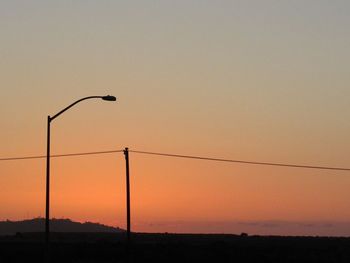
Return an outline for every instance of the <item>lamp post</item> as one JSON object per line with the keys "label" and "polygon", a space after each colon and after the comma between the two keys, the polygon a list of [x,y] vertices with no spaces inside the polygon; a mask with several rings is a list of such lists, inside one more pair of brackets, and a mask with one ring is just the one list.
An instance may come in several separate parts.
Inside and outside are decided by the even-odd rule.
{"label": "lamp post", "polygon": [[48,116],[47,121],[47,148],[46,169],[46,201],[45,222],[45,242],[47,247],[48,247],[50,235],[50,225],[49,221],[50,215],[50,125],[53,120],[66,111],[78,103],[84,100],[91,99],[101,99],[107,101],[116,101],[116,97],[108,95],[106,96],[93,96],[85,97],[76,101],[60,111],[56,114],[53,116]]}

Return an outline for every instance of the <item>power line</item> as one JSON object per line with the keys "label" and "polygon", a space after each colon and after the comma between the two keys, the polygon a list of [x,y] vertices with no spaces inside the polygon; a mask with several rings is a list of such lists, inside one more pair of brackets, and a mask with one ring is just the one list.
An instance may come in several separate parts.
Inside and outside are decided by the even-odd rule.
{"label": "power line", "polygon": [[298,168],[315,169],[327,170],[346,171],[350,171],[350,168],[337,167],[319,166],[305,165],[291,164],[281,163],[259,162],[253,161],[235,160],[229,159],[213,158],[209,157],[193,156],[187,155],[171,154],[167,153],[149,152],[145,151],[129,150],[130,152],[142,154],[156,155],[160,156],[173,157],[181,158],[196,159],[200,160],[217,161],[224,162],[237,163],[255,165],[275,166],[284,167]]}
{"label": "power line", "polygon": [[[101,151],[91,152],[73,153],[61,154],[51,155],[51,157],[62,157],[77,156],[90,155],[105,154],[114,153],[123,152],[123,150],[112,150],[108,151]],[[37,156],[32,156],[18,157],[0,158],[0,161],[5,161],[20,160],[37,159],[46,158],[46,155],[41,155]]]}
{"label": "power line", "polygon": [[[321,166],[306,165],[292,164],[282,163],[262,162],[252,161],[238,160],[217,158],[198,156],[189,155],[185,155],[166,153],[153,152],[133,150],[128,150],[131,152],[140,154],[144,154],[162,156],[171,157],[192,159],[212,161],[225,162],[246,164],[253,165],[275,166],[282,167],[298,168],[311,169],[325,170],[346,171],[350,171],[350,168],[339,167]],[[100,151],[90,152],[72,153],[51,155],[51,157],[64,157],[77,156],[92,155],[103,154],[116,153],[123,152],[123,150],[111,150],[107,151]],[[0,161],[25,160],[32,159],[37,159],[46,158],[46,155],[41,155],[37,156],[12,157],[4,158],[0,158]]]}

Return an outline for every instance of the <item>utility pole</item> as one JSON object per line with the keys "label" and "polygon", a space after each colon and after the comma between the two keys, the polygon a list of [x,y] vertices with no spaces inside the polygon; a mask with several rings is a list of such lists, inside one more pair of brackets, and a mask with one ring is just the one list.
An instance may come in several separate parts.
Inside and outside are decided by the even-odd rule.
{"label": "utility pole", "polygon": [[126,198],[127,216],[127,239],[128,243],[130,242],[131,234],[130,214],[130,188],[129,169],[129,149],[127,148],[125,148],[124,152],[126,164]]}

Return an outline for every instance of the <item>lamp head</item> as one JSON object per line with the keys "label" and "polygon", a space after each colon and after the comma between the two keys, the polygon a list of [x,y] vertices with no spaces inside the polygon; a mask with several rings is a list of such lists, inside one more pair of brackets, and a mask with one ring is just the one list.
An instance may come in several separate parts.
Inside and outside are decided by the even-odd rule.
{"label": "lamp head", "polygon": [[115,96],[107,95],[108,96],[103,96],[102,99],[108,101],[116,101],[116,97]]}

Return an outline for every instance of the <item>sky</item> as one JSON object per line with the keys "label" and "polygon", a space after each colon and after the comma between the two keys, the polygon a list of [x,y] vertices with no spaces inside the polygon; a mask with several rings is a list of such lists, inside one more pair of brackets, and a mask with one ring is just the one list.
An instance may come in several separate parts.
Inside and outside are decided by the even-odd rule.
{"label": "sky", "polygon": [[[46,116],[53,115],[74,101],[85,96],[110,94],[117,97],[117,103],[94,100],[84,101],[52,121],[51,140],[52,154],[129,149],[254,161],[349,167],[350,145],[349,135],[350,75],[350,5],[349,1],[335,0],[280,1],[275,0],[223,1],[194,0],[162,1],[86,1],[0,0],[0,73],[1,101],[0,158],[46,154]],[[350,235],[349,172],[343,172],[254,166],[172,158],[130,153],[132,216],[132,230],[150,232],[210,232],[239,233],[243,231],[260,234],[303,235]],[[125,227],[125,166],[123,153],[93,156],[53,158],[51,170],[51,216],[80,221],[91,221]],[[45,160],[0,161],[0,220],[17,220],[45,215]]]}

